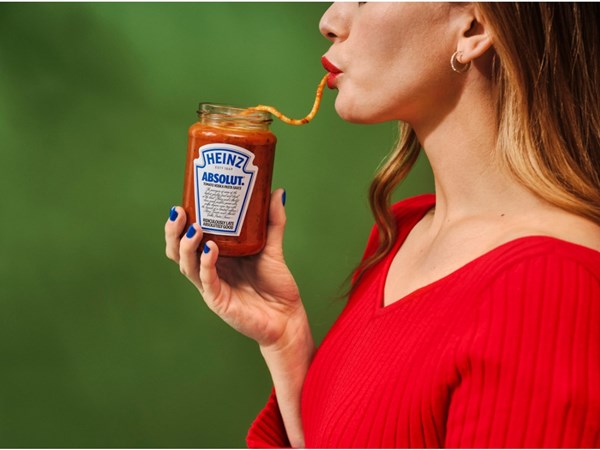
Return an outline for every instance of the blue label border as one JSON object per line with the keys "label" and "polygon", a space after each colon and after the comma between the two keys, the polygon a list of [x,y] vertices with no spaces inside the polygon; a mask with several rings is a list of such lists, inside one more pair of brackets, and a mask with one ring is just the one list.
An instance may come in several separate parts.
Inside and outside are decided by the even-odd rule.
{"label": "blue label border", "polygon": [[[242,216],[245,211],[248,195],[254,186],[254,178],[255,172],[251,171],[247,171],[247,166],[250,161],[250,157],[238,150],[224,147],[212,147],[201,151],[199,150],[199,158],[202,157],[203,165],[195,163],[194,166],[195,169],[196,189],[195,195],[196,201],[197,222],[203,230],[229,234],[238,235],[238,230]],[[243,157],[246,159],[242,168],[242,172],[250,176],[249,185],[247,189],[237,218],[237,222],[233,230],[226,230],[215,228],[203,227],[201,217],[201,205],[199,187],[200,189],[199,170],[207,167],[205,155],[206,154],[214,151],[229,152],[234,153]]]}

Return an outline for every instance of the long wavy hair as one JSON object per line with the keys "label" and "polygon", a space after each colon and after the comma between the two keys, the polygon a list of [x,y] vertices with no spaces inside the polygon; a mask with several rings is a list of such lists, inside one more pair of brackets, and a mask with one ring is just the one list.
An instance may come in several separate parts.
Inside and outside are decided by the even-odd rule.
{"label": "long wavy hair", "polygon": [[[492,75],[497,93],[497,141],[494,155],[499,165],[507,170],[523,185],[547,202],[600,224],[600,9],[595,3],[476,3],[491,28],[495,58]],[[370,205],[379,231],[379,247],[355,269],[352,291],[366,271],[383,259],[393,246],[397,236],[397,224],[390,210],[391,196],[395,188],[408,174],[419,156],[421,146],[412,128],[407,123],[399,123],[400,140],[376,174],[369,190]]]}

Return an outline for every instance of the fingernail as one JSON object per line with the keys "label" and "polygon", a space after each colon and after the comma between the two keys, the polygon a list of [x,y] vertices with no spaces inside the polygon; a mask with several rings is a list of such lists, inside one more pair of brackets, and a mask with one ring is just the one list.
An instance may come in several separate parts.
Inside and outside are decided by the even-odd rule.
{"label": "fingernail", "polygon": [[177,211],[175,206],[173,206],[170,210],[169,216],[169,220],[171,221],[175,221],[177,219],[178,215]]}
{"label": "fingernail", "polygon": [[206,243],[204,244],[203,253],[208,253],[210,252],[210,248]]}
{"label": "fingernail", "polygon": [[286,192],[285,189],[282,195],[282,202],[285,207],[286,201]]}
{"label": "fingernail", "polygon": [[196,233],[196,230],[193,225],[191,225],[188,230],[186,234],[187,239],[188,238],[192,238]]}

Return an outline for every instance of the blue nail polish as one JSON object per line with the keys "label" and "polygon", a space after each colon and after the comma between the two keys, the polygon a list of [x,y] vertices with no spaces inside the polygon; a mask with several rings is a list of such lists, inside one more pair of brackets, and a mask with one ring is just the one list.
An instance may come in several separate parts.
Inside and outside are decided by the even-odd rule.
{"label": "blue nail polish", "polygon": [[210,251],[210,247],[206,244],[205,244],[203,249],[203,253],[209,253]]}
{"label": "blue nail polish", "polygon": [[169,216],[169,220],[171,221],[175,221],[177,219],[178,215],[177,211],[175,206],[173,206],[170,210]]}
{"label": "blue nail polish", "polygon": [[286,201],[286,191],[284,191],[282,195],[282,202],[285,207]]}
{"label": "blue nail polish", "polygon": [[187,239],[188,238],[192,238],[196,234],[196,230],[193,225],[191,225],[188,230],[186,234]]}

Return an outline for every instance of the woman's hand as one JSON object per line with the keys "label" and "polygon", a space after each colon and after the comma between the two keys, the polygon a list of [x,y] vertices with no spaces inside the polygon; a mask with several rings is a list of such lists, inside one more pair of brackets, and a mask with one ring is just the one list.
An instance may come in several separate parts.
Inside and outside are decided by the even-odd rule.
{"label": "woman's hand", "polygon": [[219,258],[219,249],[214,241],[208,241],[203,248],[198,248],[202,238],[202,231],[198,224],[194,224],[182,238],[187,218],[182,207],[177,207],[165,225],[166,253],[168,258],[178,263],[183,274],[197,287],[209,308],[236,330],[258,342],[263,347],[277,347],[289,345],[288,339],[282,338],[293,336],[296,329],[305,326],[306,317],[297,286],[284,260],[282,246],[286,217],[283,198],[285,192],[281,189],[274,192],[271,197],[267,242],[263,251],[257,255],[246,257],[227,257]]}
{"label": "woman's hand", "polygon": [[258,342],[263,356],[270,370],[277,396],[278,405],[285,425],[287,437],[294,447],[304,447],[300,408],[302,385],[315,349],[306,314],[302,304],[297,286],[284,260],[282,246],[286,218],[284,206],[284,191],[280,189],[271,194],[267,242],[263,251],[258,255],[247,257],[229,257],[219,258],[219,249],[214,242],[208,241],[204,248],[198,248],[202,238],[202,229],[196,224],[192,225],[185,236],[181,237],[186,223],[185,211],[180,207],[176,207],[165,226],[166,250],[167,257],[178,263],[181,271],[199,290],[207,305],[228,324],[238,331]]}

